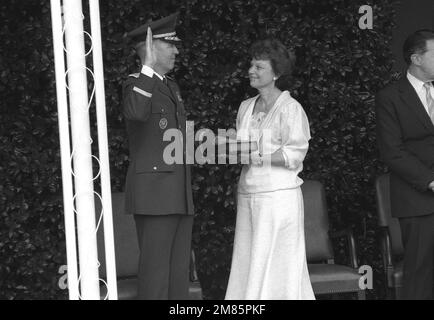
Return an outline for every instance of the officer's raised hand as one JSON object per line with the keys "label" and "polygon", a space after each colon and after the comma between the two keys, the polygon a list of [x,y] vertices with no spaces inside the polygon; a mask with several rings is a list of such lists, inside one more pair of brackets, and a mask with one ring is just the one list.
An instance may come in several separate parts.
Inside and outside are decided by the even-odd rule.
{"label": "officer's raised hand", "polygon": [[148,26],[146,41],[144,50],[139,50],[138,54],[143,65],[145,65],[151,68],[153,68],[156,62],[156,57],[153,49],[152,32],[151,28],[149,27]]}

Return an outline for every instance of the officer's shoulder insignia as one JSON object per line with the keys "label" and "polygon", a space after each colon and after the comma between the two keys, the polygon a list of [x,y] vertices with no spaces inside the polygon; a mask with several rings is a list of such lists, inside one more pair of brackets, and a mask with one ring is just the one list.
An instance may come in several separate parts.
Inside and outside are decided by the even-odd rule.
{"label": "officer's shoulder insignia", "polygon": [[134,74],[130,74],[127,76],[131,77],[138,78],[140,74],[141,73],[132,73]]}

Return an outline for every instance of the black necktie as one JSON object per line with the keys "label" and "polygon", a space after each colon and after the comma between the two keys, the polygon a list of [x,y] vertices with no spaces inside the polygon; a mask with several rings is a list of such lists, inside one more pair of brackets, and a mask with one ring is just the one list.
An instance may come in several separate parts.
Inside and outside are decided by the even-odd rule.
{"label": "black necktie", "polygon": [[164,75],[163,77],[163,82],[167,87],[168,83],[167,79]]}

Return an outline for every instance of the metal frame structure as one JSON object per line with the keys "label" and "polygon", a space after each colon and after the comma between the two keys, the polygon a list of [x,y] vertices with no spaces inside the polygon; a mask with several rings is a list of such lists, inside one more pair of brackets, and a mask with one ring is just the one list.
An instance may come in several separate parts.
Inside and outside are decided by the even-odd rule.
{"label": "metal frame structure", "polygon": [[[66,245],[67,253],[69,298],[73,300],[82,299],[100,299],[100,279],[107,285],[107,299],[117,300],[116,274],[111,198],[106,117],[99,7],[99,0],[89,0],[89,11],[91,27],[91,35],[84,30],[83,23],[82,0],[51,0],[51,8],[58,114],[61,155]],[[95,209],[95,199],[101,199],[103,208],[101,214],[104,231],[104,246],[106,265],[107,282],[99,278],[99,269],[96,233],[99,227],[99,221],[96,226]],[[92,155],[91,146],[92,142],[89,115],[89,111],[95,95],[99,158]],[[88,73],[93,77],[94,86],[89,101],[88,82]],[[94,178],[92,159],[98,160],[100,170]],[[91,52],[93,60],[93,71],[86,66],[86,58]],[[94,191],[94,181],[99,178],[101,183],[101,195]],[[85,52],[85,36],[89,36],[92,42],[89,52]]]}

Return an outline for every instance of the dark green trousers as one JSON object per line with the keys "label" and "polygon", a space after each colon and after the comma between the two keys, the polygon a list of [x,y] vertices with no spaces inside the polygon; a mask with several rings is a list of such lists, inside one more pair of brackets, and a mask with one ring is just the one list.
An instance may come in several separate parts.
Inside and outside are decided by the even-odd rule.
{"label": "dark green trousers", "polygon": [[138,294],[138,299],[143,300],[183,300],[188,299],[189,279],[189,271],[191,248],[191,241],[193,221],[193,216],[183,215],[134,215],[137,231],[139,247],[141,252],[140,256],[138,272],[139,287]]}

